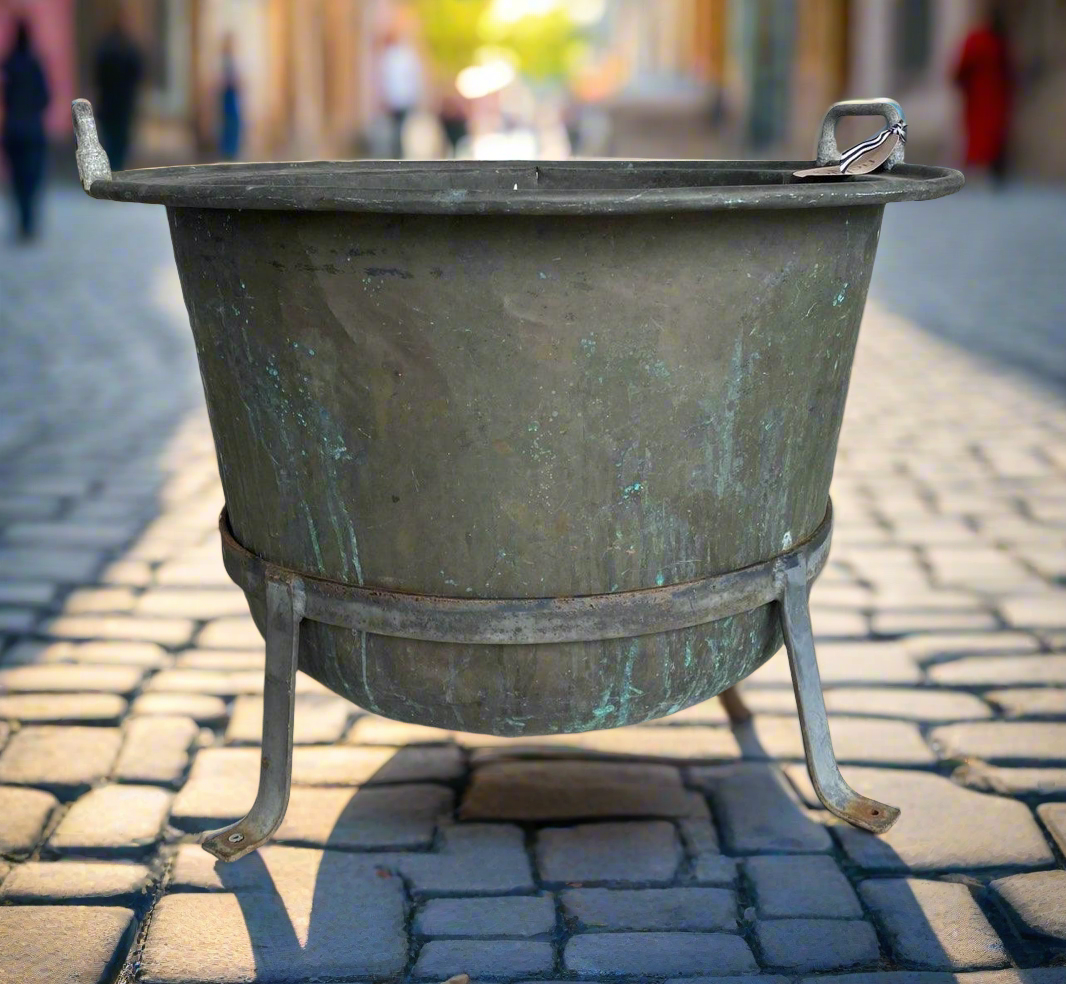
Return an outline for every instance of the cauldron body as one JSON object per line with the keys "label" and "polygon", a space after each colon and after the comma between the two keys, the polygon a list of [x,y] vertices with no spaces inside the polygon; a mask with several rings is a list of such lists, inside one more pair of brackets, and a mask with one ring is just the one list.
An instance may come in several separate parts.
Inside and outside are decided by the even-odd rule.
{"label": "cauldron body", "polygon": [[[611,214],[415,214],[169,207],[176,261],[193,329],[232,531],[242,546],[272,564],[337,581],[425,595],[464,598],[541,598],[622,592],[694,580],[771,559],[810,537],[824,517],[851,364],[884,206],[859,202],[839,206]],[[768,606],[703,625],[633,638],[539,645],[470,645],[400,639],[305,621],[300,641],[299,666],[331,689],[388,718],[499,735],[531,735],[620,726],[669,714],[721,692],[752,672],[782,644],[777,616]],[[253,618],[264,628],[264,597],[248,594]]]}

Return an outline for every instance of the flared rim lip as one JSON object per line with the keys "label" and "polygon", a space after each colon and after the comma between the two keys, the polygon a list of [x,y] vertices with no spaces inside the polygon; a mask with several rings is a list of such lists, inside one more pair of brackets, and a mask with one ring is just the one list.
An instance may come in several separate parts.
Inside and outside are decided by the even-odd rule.
{"label": "flared rim lip", "polygon": [[[961,189],[964,179],[957,169],[903,163],[892,170],[841,179],[795,179],[792,172],[812,165],[807,161],[663,160],[609,160],[550,161],[322,161],[187,165],[122,171],[92,183],[89,192],[94,198],[179,207],[284,211],[339,211],[412,214],[516,214],[597,215],[659,212],[805,208],[868,205],[939,198]],[[735,171],[753,180],[708,185],[683,183],[685,172]],[[462,186],[463,175],[498,181],[498,188],[470,188]],[[594,187],[597,176],[609,181],[629,180],[629,187]],[[565,187],[567,176],[580,180],[593,186]],[[671,174],[681,172],[682,183],[668,184]],[[652,185],[653,178],[667,182],[666,188]]]}

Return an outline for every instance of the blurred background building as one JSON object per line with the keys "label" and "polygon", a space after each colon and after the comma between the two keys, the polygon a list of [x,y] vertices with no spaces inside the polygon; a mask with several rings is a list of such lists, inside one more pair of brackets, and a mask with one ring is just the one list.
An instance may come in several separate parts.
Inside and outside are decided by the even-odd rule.
{"label": "blurred background building", "polygon": [[[0,0],[0,44],[5,44],[16,16],[29,18],[53,90],[47,123],[54,140],[69,143],[69,98],[97,94],[96,61],[100,44],[119,17],[145,58],[132,149],[134,163],[172,163],[217,158],[227,72],[239,87],[240,140],[237,155],[244,159],[389,156],[389,126],[401,125],[406,156],[557,156],[568,151],[589,155],[810,157],[820,117],[837,98],[892,95],[904,104],[910,126],[909,160],[949,162],[960,159],[960,106],[952,75],[964,38],[986,7],[975,0],[142,0]],[[1044,178],[1066,178],[1066,0],[1020,0],[1003,5],[1016,80],[1009,158],[1015,171]],[[388,63],[397,67],[397,44],[415,52],[422,69],[412,112],[390,109]],[[454,150],[445,138],[450,120],[458,140]],[[856,124],[856,138],[876,124]]]}

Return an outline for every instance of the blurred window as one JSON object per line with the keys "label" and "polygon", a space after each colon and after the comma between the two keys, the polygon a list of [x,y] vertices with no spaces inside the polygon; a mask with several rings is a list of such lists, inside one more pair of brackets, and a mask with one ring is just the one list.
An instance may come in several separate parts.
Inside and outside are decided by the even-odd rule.
{"label": "blurred window", "polygon": [[896,15],[896,42],[895,46],[896,67],[904,77],[924,72],[929,64],[932,47],[933,10],[931,0],[897,0]]}

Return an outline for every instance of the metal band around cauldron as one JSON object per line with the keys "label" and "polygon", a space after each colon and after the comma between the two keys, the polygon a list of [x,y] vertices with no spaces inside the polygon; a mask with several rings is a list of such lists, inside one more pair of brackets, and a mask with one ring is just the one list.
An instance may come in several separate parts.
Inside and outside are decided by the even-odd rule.
{"label": "metal band around cauldron", "polygon": [[248,594],[263,596],[267,579],[291,583],[301,618],[386,636],[447,643],[498,645],[555,644],[632,637],[679,630],[759,608],[782,597],[785,570],[805,560],[809,581],[819,575],[827,559],[832,526],[832,503],[814,534],[790,551],[756,565],[705,578],[662,587],[575,597],[504,599],[471,599],[413,594],[357,586],[304,574],[265,561],[244,548],[234,537],[224,507],[219,522],[224,563],[232,580]]}

